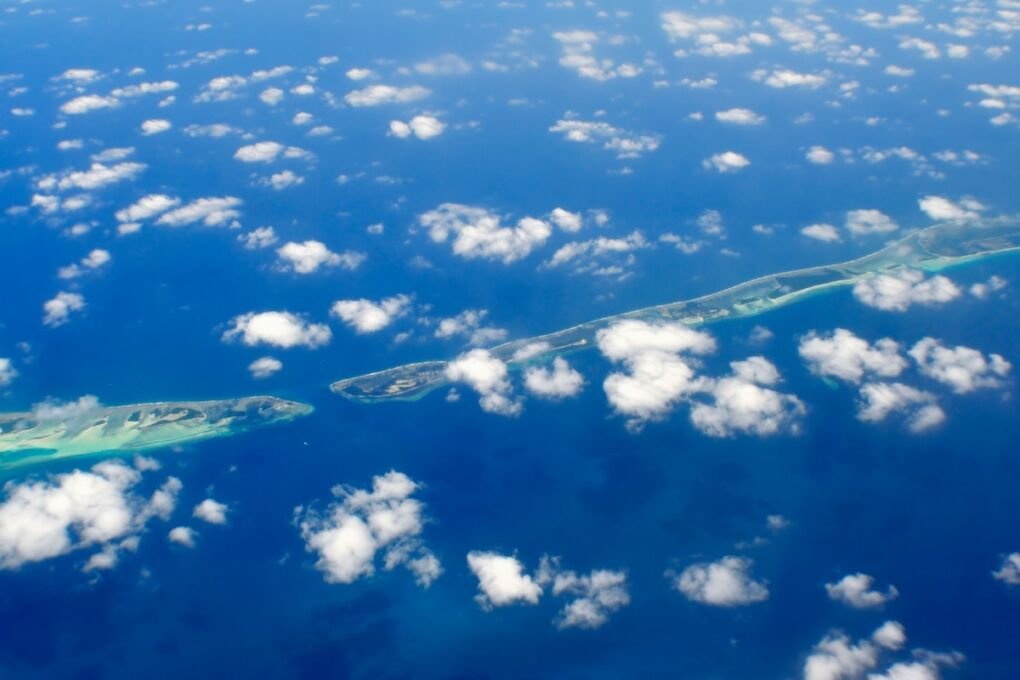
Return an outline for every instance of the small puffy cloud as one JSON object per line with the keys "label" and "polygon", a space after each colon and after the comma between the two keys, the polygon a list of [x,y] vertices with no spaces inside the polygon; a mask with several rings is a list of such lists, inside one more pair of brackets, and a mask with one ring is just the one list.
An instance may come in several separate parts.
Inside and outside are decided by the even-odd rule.
{"label": "small puffy cloud", "polygon": [[581,374],[570,366],[568,362],[561,357],[556,357],[553,362],[552,369],[545,367],[534,366],[527,368],[524,372],[524,383],[528,392],[540,398],[556,400],[576,396],[583,388],[584,380]]}
{"label": "small puffy cloud", "polygon": [[1006,280],[998,276],[992,276],[985,282],[981,282],[973,284],[969,287],[968,292],[977,299],[985,299],[993,292],[999,291],[1005,288],[1009,284]]}
{"label": "small puffy cloud", "polygon": [[359,81],[378,77],[377,75],[373,70],[365,68],[350,68],[345,74],[347,78],[353,81]]}
{"label": "small puffy cloud", "polygon": [[803,235],[809,238],[823,242],[832,243],[841,241],[841,237],[837,228],[830,224],[815,224],[804,227],[800,230]]}
{"label": "small puffy cloud", "polygon": [[194,517],[211,524],[224,525],[227,521],[226,517],[228,508],[225,504],[218,502],[211,498],[207,498],[195,506],[192,513]]}
{"label": "small puffy cloud", "polygon": [[163,119],[148,119],[142,123],[141,128],[142,135],[149,136],[168,131],[172,128],[172,124],[170,121]]}
{"label": "small puffy cloud", "polygon": [[904,413],[911,432],[920,433],[936,427],[945,421],[945,413],[938,404],[934,394],[900,383],[873,382],[863,385],[860,390],[860,399],[857,416],[863,422],[875,423],[885,421],[892,413]]}
{"label": "small puffy cloud", "polygon": [[692,364],[682,354],[704,355],[715,351],[716,344],[712,336],[678,323],[652,324],[635,320],[625,320],[597,332],[597,343],[602,354],[615,363],[624,364],[627,373],[613,372],[605,379],[603,386],[610,404],[616,412],[628,418],[628,427],[639,430],[646,422],[663,419],[680,401],[703,387],[703,380],[696,378]]}
{"label": "small puffy cloud", "polygon": [[352,91],[345,95],[344,99],[347,104],[354,107],[369,107],[388,104],[413,102],[427,97],[431,92],[426,88],[418,86],[399,87],[381,84],[376,84],[357,90]]}
{"label": "small puffy cloud", "polygon": [[1020,586],[1020,552],[1007,555],[1004,559],[999,569],[992,574],[994,578],[1012,586]]}
{"label": "small puffy cloud", "polygon": [[898,229],[898,225],[887,215],[877,210],[869,209],[867,210],[856,210],[848,212],[846,218],[846,228],[854,236],[889,233]]}
{"label": "small puffy cloud", "polygon": [[580,213],[573,213],[558,207],[551,212],[549,217],[550,221],[560,229],[567,232],[575,233],[581,230],[583,223],[582,217]]}
{"label": "small puffy cloud", "polygon": [[43,324],[50,327],[58,327],[66,323],[73,312],[81,311],[85,306],[85,299],[81,294],[62,291],[53,298],[45,302],[43,306],[44,311]]}
{"label": "small puffy cloud", "polygon": [[[646,248],[650,245],[641,231],[636,230],[625,236],[618,238],[599,237],[583,241],[575,241],[565,244],[555,251],[545,265],[555,267],[568,263],[575,263],[577,271],[598,274],[604,273],[606,267],[601,260],[615,256],[623,258],[623,264],[632,264],[633,251]],[[671,240],[672,235],[663,235],[660,240]]]}
{"label": "small puffy cloud", "polygon": [[306,550],[317,555],[316,565],[328,583],[349,584],[375,573],[377,553],[383,552],[383,566],[386,572],[403,565],[413,574],[418,585],[427,588],[442,574],[441,563],[424,545],[420,538],[426,521],[423,504],[411,496],[421,487],[402,472],[391,471],[374,477],[371,491],[342,486],[334,487],[333,493],[337,500],[329,505],[323,513],[302,506],[295,509],[295,521],[305,542]]}
{"label": "small puffy cloud", "polygon": [[274,106],[284,99],[285,94],[282,89],[274,87],[269,87],[262,92],[259,96],[259,99],[264,103],[270,106]]}
{"label": "small puffy cloud", "polygon": [[837,329],[828,335],[821,335],[813,331],[800,339],[798,350],[801,358],[805,360],[813,373],[821,377],[834,377],[849,383],[860,384],[865,377],[876,376],[883,378],[898,377],[907,367],[907,362],[900,353],[900,344],[889,338],[883,338],[872,344],[846,329]]}
{"label": "small puffy cloud", "polygon": [[133,491],[142,480],[143,472],[120,461],[104,461],[87,471],[77,470],[52,476],[44,481],[30,481],[19,484],[9,483],[4,487],[5,500],[0,505],[0,569],[16,569],[25,564],[50,559],[84,548],[99,547],[101,551],[85,565],[86,570],[110,568],[116,564],[118,550],[132,548],[149,520],[155,517],[166,519],[173,510],[182,483],[171,476],[148,500]]}
{"label": "small puffy cloud", "polygon": [[89,68],[68,68],[61,75],[57,76],[58,79],[65,80],[69,80],[80,84],[84,84],[92,82],[100,78],[100,74],[97,70]]}
{"label": "small puffy cloud", "polygon": [[405,122],[397,120],[392,120],[389,125],[389,135],[401,139],[409,138],[414,134],[410,126]]}
{"label": "small puffy cloud", "polygon": [[87,170],[67,172],[60,176],[46,176],[36,181],[37,188],[43,191],[61,190],[59,191],[76,190],[93,191],[113,184],[135,179],[147,167],[144,163],[130,162],[123,162],[112,165],[106,165],[101,162],[94,162]]}
{"label": "small puffy cloud", "polygon": [[727,151],[722,153],[716,154],[704,160],[702,164],[705,169],[715,171],[723,174],[737,172],[751,165],[751,161],[741,154],[731,151]]}
{"label": "small puffy cloud", "polygon": [[252,376],[257,379],[262,379],[267,378],[280,371],[283,367],[283,363],[274,357],[266,356],[258,359],[254,361],[249,365],[248,369]]}
{"label": "small puffy cloud", "polygon": [[456,316],[441,319],[437,325],[434,336],[441,339],[446,339],[458,336],[467,336],[471,346],[480,346],[503,340],[506,336],[506,330],[493,327],[486,327],[481,325],[489,311],[482,309],[467,309]]}
{"label": "small puffy cloud", "polygon": [[0,357],[0,387],[4,387],[10,385],[17,376],[18,372],[13,366],[12,361],[8,358]]}
{"label": "small puffy cloud", "polygon": [[965,394],[983,388],[999,388],[1003,386],[1003,380],[1011,371],[1011,365],[1003,356],[996,354],[985,355],[979,351],[965,346],[947,347],[934,338],[925,337],[914,345],[908,353],[915,360],[921,373],[926,376],[949,386],[958,394]]}
{"label": "small puffy cloud", "polygon": [[163,194],[150,194],[143,197],[133,204],[116,212],[116,217],[119,222],[139,222],[163,213],[180,204],[180,199]]}
{"label": "small puffy cloud", "polygon": [[952,222],[969,222],[980,218],[980,212],[986,208],[976,200],[968,198],[963,199],[959,204],[943,197],[929,195],[919,200],[919,208],[933,220]]}
{"label": "small puffy cloud", "polygon": [[829,598],[857,609],[877,608],[898,597],[898,591],[895,587],[890,585],[884,592],[874,589],[874,580],[872,576],[860,573],[845,576],[835,583],[826,583],[825,588]]}
{"label": "small puffy cloud", "polygon": [[339,254],[330,251],[326,245],[318,241],[310,240],[302,242],[288,242],[276,250],[283,269],[292,271],[298,274],[310,274],[316,272],[322,267],[333,267],[340,266],[349,271],[357,268],[365,259],[364,255],[350,251]]}
{"label": "small puffy cloud", "polygon": [[333,337],[328,325],[309,323],[297,315],[287,312],[270,311],[259,313],[248,313],[235,317],[230,321],[233,327],[224,332],[222,336],[223,341],[229,342],[239,338],[245,345],[252,346],[263,344],[287,349],[301,346],[314,349],[328,344]]}
{"label": "small puffy cloud", "polygon": [[828,79],[826,75],[822,74],[803,73],[787,69],[774,69],[770,71],[763,69],[758,69],[752,73],[751,78],[756,81],[777,89],[784,89],[796,87],[808,89],[817,89],[825,85]]}
{"label": "small puffy cloud", "polygon": [[526,257],[535,248],[543,245],[553,232],[549,222],[530,217],[521,218],[515,226],[503,226],[500,216],[483,208],[451,203],[444,203],[435,209],[419,215],[419,224],[428,230],[429,237],[436,243],[444,243],[453,236],[452,248],[455,255],[470,259],[480,258],[501,260],[505,265]]}
{"label": "small puffy cloud", "polygon": [[378,332],[391,324],[398,318],[407,313],[411,304],[411,296],[401,294],[383,299],[377,302],[365,299],[338,300],[331,306],[331,314],[337,317],[360,334],[366,334]]}
{"label": "small puffy cloud", "polygon": [[866,305],[885,311],[904,312],[915,304],[925,306],[938,306],[962,296],[961,290],[947,277],[939,275],[926,279],[922,271],[905,269],[893,274],[880,274],[862,279],[854,285],[853,294],[856,299]]}
{"label": "small puffy cloud", "polygon": [[242,200],[235,197],[226,196],[201,198],[165,213],[156,221],[156,225],[175,227],[189,225],[200,221],[206,226],[218,226],[230,224],[240,216],[239,208],[242,204]]}
{"label": "small puffy cloud", "polygon": [[[870,639],[862,640],[855,644],[843,633],[835,632],[828,635],[817,644],[805,661],[803,676],[804,680],[849,680],[853,678],[863,678],[864,674],[878,666],[882,650],[899,650],[905,645],[906,637],[902,626],[896,622],[887,622],[872,634]],[[901,680],[908,680],[911,676],[901,676]]]}
{"label": "small puffy cloud", "polygon": [[891,76],[907,78],[913,76],[916,72],[913,68],[903,67],[894,64],[890,64],[884,69],[884,73]]}
{"label": "small puffy cloud", "polygon": [[772,388],[782,379],[775,366],[763,357],[758,356],[742,361],[731,362],[732,374],[727,377],[706,381],[704,391],[711,399],[710,403],[698,402],[693,405],[691,412],[691,421],[696,428],[711,436],[726,437],[740,433],[761,436],[769,436],[788,431],[796,432],[799,428],[799,420],[806,411],[804,404],[795,396],[781,393]]}
{"label": "small puffy cloud", "polygon": [[58,272],[58,276],[63,279],[74,279],[86,274],[88,270],[96,270],[101,268],[108,264],[112,259],[110,253],[104,249],[94,249],[82,258],[78,264],[72,264],[66,267],[62,267]]}
{"label": "small puffy cloud", "polygon": [[421,140],[430,140],[442,134],[445,129],[446,125],[434,116],[420,115],[414,117],[407,123],[397,120],[391,121],[390,126],[390,134],[395,137],[402,138],[413,136]]}
{"label": "small puffy cloud", "polygon": [[242,131],[229,125],[220,123],[202,125],[192,124],[184,128],[184,133],[191,137],[204,137],[221,138],[231,134],[241,134]]}
{"label": "small puffy cloud", "polygon": [[558,31],[553,33],[553,37],[561,44],[562,52],[559,62],[561,66],[575,71],[581,77],[599,81],[606,81],[619,77],[632,78],[643,72],[639,65],[631,63],[617,64],[614,60],[596,55],[595,50],[599,40],[598,35],[592,31],[574,30],[572,31]]}
{"label": "small puffy cloud", "polygon": [[252,250],[264,249],[276,244],[278,239],[274,229],[269,225],[264,227],[260,227],[239,236],[238,240],[244,245],[245,249]]}
{"label": "small puffy cloud", "polygon": [[170,542],[192,549],[195,545],[196,532],[191,527],[179,526],[169,530],[167,537]]}
{"label": "small puffy cloud", "polygon": [[165,81],[145,82],[112,90],[111,95],[119,99],[139,97],[150,94],[157,94],[174,91],[180,86],[176,81],[167,80]]}
{"label": "small puffy cloud", "polygon": [[854,20],[875,29],[899,28],[909,25],[923,23],[924,18],[918,9],[909,5],[900,5],[896,14],[885,15],[879,12],[873,11],[857,10]]}
{"label": "small puffy cloud", "polygon": [[521,402],[513,397],[513,389],[508,377],[508,370],[506,364],[485,349],[473,349],[459,356],[447,365],[445,373],[448,380],[467,384],[480,395],[479,403],[484,411],[506,416],[518,416],[522,410]]}
{"label": "small puffy cloud", "polygon": [[469,73],[471,71],[471,67],[469,63],[461,57],[455,54],[447,53],[432,59],[415,64],[414,69],[419,74],[430,76],[439,76],[462,75]]}
{"label": "small puffy cloud", "polygon": [[715,118],[720,122],[737,125],[760,125],[767,121],[765,117],[760,115],[753,111],[745,108],[734,108],[724,111],[720,111],[715,114]]}
{"label": "small puffy cloud", "polygon": [[559,559],[544,556],[534,580],[543,588],[551,587],[552,596],[570,596],[574,598],[561,609],[554,623],[559,629],[576,628],[592,630],[602,627],[608,620],[610,615],[630,603],[626,572],[601,569],[593,571],[586,575],[560,568]]}
{"label": "small puffy cloud", "polygon": [[749,572],[754,563],[750,559],[732,556],[727,556],[716,562],[695,564],[688,567],[678,575],[671,574],[674,587],[692,601],[711,606],[722,607],[732,607],[748,605],[768,600],[769,592],[765,583],[753,580]]}
{"label": "small puffy cloud", "polygon": [[835,159],[835,154],[828,149],[822,146],[813,146],[806,152],[805,157],[810,163],[818,165],[827,165],[833,163]]}
{"label": "small puffy cloud", "polygon": [[266,163],[274,161],[284,150],[284,146],[278,142],[270,141],[265,141],[239,147],[233,157],[240,161],[250,163],[259,162]]}
{"label": "small puffy cloud", "polygon": [[290,187],[299,185],[304,182],[304,178],[289,170],[285,170],[278,173],[274,173],[267,179],[263,180],[264,184],[271,187],[275,190],[280,191]]}
{"label": "small puffy cloud", "polygon": [[542,587],[529,575],[525,573],[522,563],[514,556],[507,556],[492,552],[472,551],[467,556],[468,566],[479,582],[478,587],[479,592],[475,599],[483,609],[489,610],[493,608],[517,604],[537,604],[543,592]]}
{"label": "small puffy cloud", "polygon": [[593,143],[599,141],[603,143],[603,148],[617,153],[618,158],[637,158],[646,153],[656,151],[661,144],[663,138],[659,135],[638,133],[614,127],[603,121],[592,122],[569,118],[559,120],[549,128],[550,132],[562,134],[565,140],[577,143]]}
{"label": "small puffy cloud", "polygon": [[96,110],[115,107],[120,104],[119,100],[113,97],[96,95],[83,95],[64,103],[60,108],[61,112],[68,115],[81,115]]}

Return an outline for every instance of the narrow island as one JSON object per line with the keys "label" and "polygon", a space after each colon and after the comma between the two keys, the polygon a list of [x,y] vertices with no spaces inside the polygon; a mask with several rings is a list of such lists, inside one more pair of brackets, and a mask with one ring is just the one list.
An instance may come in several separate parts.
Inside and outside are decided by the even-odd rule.
{"label": "narrow island", "polygon": [[[760,277],[703,297],[644,308],[591,321],[550,334],[507,342],[491,349],[492,355],[505,362],[512,371],[534,363],[547,363],[557,356],[594,346],[597,332],[622,320],[671,321],[697,326],[762,314],[814,296],[845,288],[869,277],[911,269],[936,272],[1005,254],[1020,252],[1020,218],[1001,218],[963,223],[941,223],[916,231],[872,254],[847,262],[798,270]],[[449,383],[446,373],[446,360],[410,364],[333,382],[330,390],[348,399],[366,403],[400,400],[416,400]]]}
{"label": "narrow island", "polygon": [[108,407],[99,405],[78,409],[38,408],[32,412],[0,414],[0,470],[7,470],[27,465],[106,452],[142,451],[237,434],[272,424],[288,422],[311,413],[313,408],[309,405],[267,396],[255,396],[228,400],[181,402],[165,402]]}

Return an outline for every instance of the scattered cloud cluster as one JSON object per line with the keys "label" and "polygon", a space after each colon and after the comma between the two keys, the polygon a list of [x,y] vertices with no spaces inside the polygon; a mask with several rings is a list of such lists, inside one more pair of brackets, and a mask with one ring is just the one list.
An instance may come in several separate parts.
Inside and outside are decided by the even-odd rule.
{"label": "scattered cloud cluster", "polygon": [[[865,422],[882,422],[895,412],[904,414],[911,432],[923,432],[943,423],[947,417],[934,393],[892,380],[900,377],[909,366],[908,359],[902,355],[900,344],[887,337],[871,343],[846,329],[837,329],[828,335],[812,332],[802,337],[799,343],[799,353],[813,373],[824,378],[834,378],[859,387],[858,418]],[[912,359],[921,375],[951,388],[957,394],[966,394],[979,389],[1000,389],[1011,370],[1011,364],[998,354],[986,355],[977,350],[963,346],[946,347],[937,339],[926,337],[914,344],[906,354]]]}
{"label": "scattered cloud cluster", "polygon": [[543,556],[535,575],[529,575],[521,561],[516,556],[487,551],[472,551],[467,556],[468,567],[478,580],[478,594],[475,599],[484,610],[514,605],[537,605],[546,591],[555,597],[571,597],[571,601],[564,605],[554,620],[556,627],[562,629],[570,628],[593,629],[600,628],[608,622],[609,616],[630,603],[626,574],[622,571],[595,570],[586,575],[562,569],[558,557]]}
{"label": "scattered cloud cluster", "polygon": [[904,627],[896,621],[887,621],[874,631],[870,637],[853,643],[847,635],[839,631],[830,632],[816,645],[805,661],[803,672],[803,680],[839,680],[866,677],[870,680],[939,680],[941,667],[957,667],[963,660],[963,656],[958,653],[935,653],[924,650],[914,650],[914,661],[892,663],[883,672],[874,672],[884,665],[883,657],[903,649],[907,641]]}
{"label": "scattered cloud cluster", "polygon": [[500,216],[484,208],[452,203],[444,203],[437,208],[421,214],[418,219],[419,224],[426,229],[433,242],[445,244],[452,236],[452,249],[454,254],[469,259],[494,259],[509,264],[528,256],[533,249],[544,244],[552,234],[552,227],[548,221],[530,217],[521,218],[515,226],[504,226]]}
{"label": "scattered cloud cluster", "polygon": [[419,115],[414,117],[408,122],[396,120],[391,121],[389,125],[390,134],[395,137],[403,139],[413,136],[420,140],[429,140],[439,136],[444,132],[446,125],[434,116],[424,115]]}
{"label": "scattered cloud cluster", "polygon": [[655,134],[641,134],[619,128],[602,121],[585,121],[572,118],[565,118],[559,120],[549,128],[550,132],[561,134],[565,140],[578,143],[590,143],[601,142],[604,149],[617,153],[617,158],[623,159],[638,158],[647,153],[656,151],[662,143],[662,136]]}
{"label": "scattered cloud cluster", "polygon": [[322,512],[300,506],[295,509],[295,522],[305,543],[306,549],[317,556],[316,565],[328,583],[349,584],[375,573],[377,554],[382,553],[383,568],[388,572],[401,565],[411,572],[420,586],[427,588],[443,573],[441,563],[420,538],[427,520],[422,503],[412,496],[421,486],[403,473],[391,471],[374,477],[371,491],[338,485],[332,490],[336,500]]}
{"label": "scattered cloud cluster", "polygon": [[602,384],[609,402],[616,412],[627,417],[628,428],[638,430],[648,422],[664,419],[681,401],[691,403],[691,423],[705,434],[721,437],[743,434],[763,436],[796,431],[805,409],[799,398],[772,389],[780,380],[778,369],[761,356],[731,363],[732,374],[719,379],[696,375],[700,364],[697,358],[714,352],[717,344],[712,336],[679,323],[650,323],[627,319],[597,333],[598,347],[606,358],[627,368],[627,373],[611,373]]}
{"label": "scattered cloud cluster", "polygon": [[87,471],[77,470],[52,476],[48,480],[8,484],[4,490],[6,498],[0,505],[0,569],[15,569],[27,563],[38,562],[88,548],[99,548],[82,567],[84,571],[113,568],[121,551],[134,551],[146,525],[153,517],[166,520],[175,508],[177,496],[183,485],[172,476],[147,499],[136,492],[146,470],[154,467],[148,459],[140,459],[143,463],[133,467],[116,460],[101,462]]}

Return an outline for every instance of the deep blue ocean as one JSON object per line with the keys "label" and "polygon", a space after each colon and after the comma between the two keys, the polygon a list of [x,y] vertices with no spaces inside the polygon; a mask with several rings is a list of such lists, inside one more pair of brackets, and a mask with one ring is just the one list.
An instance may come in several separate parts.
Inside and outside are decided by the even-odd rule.
{"label": "deep blue ocean", "polygon": [[[30,204],[35,176],[90,165],[89,154],[126,145],[148,166],[139,179],[96,190],[93,206],[75,215],[5,212],[0,219],[0,356],[13,358],[19,375],[0,391],[0,411],[22,411],[47,398],[71,400],[90,393],[109,405],[269,394],[315,405],[310,417],[228,438],[148,452],[163,468],[140,487],[148,493],[169,474],[184,482],[174,519],[149,523],[138,547],[109,572],[82,574],[86,550],[0,572],[0,677],[5,678],[802,678],[805,657],[830,629],[858,640],[890,618],[904,623],[911,648],[961,652],[967,659],[946,678],[1009,680],[1020,677],[1020,591],[991,577],[1005,555],[1020,549],[1020,435],[1013,374],[1004,388],[960,396],[936,388],[948,421],[933,432],[914,436],[898,421],[868,425],[855,418],[855,390],[813,376],[796,353],[801,335],[843,327],[871,340],[892,337],[907,346],[927,335],[1020,361],[1020,257],[1004,257],[946,272],[962,289],[998,275],[1010,283],[984,300],[967,295],[943,307],[889,313],[867,308],[845,289],[757,317],[710,326],[720,351],[704,360],[706,373],[721,375],[732,361],[763,354],[783,373],[782,388],[808,405],[799,435],[713,439],[691,427],[686,407],[634,434],[610,410],[601,384],[613,367],[594,350],[569,355],[587,383],[578,398],[555,403],[529,399],[518,419],[483,413],[468,387],[453,404],[440,391],[415,402],[359,404],[329,393],[330,381],[415,361],[453,358],[464,344],[438,340],[408,317],[379,335],[357,335],[327,315],[333,300],[410,294],[436,318],[482,307],[510,339],[550,332],[605,315],[706,294],[764,274],[850,259],[882,248],[885,235],[825,244],[800,237],[799,228],[820,221],[840,225],[849,209],[881,209],[907,230],[929,224],[916,205],[921,195],[976,196],[995,216],[1017,213],[1018,125],[992,126],[965,86],[977,82],[1017,84],[1016,56],[931,62],[896,48],[901,36],[846,20],[850,10],[830,1],[817,9],[846,35],[887,55],[865,68],[782,47],[734,59],[676,59],[657,19],[664,10],[768,18],[758,3],[598,3],[599,8],[497,7],[495,3],[411,3],[337,3],[321,9],[281,1],[136,4],[43,1],[0,4],[0,72],[21,74],[6,82],[0,127],[0,209]],[[444,565],[444,574],[426,590],[400,569],[342,585],[325,583],[293,522],[294,507],[327,502],[334,484],[368,488],[373,477],[392,469],[418,480],[427,518],[423,539]],[[485,611],[473,601],[478,585],[464,558],[473,549],[515,554],[530,571],[549,553],[576,570],[625,569],[631,601],[598,630],[557,630],[552,624],[562,600]],[[610,226],[554,235],[541,251],[513,264],[460,258],[415,227],[415,217],[445,201],[485,206],[513,221],[555,208],[608,210]],[[539,266],[567,241],[642,231],[652,245],[665,232],[699,235],[693,221],[710,208],[721,212],[727,235],[690,257],[662,242],[643,251],[625,280]],[[117,237],[114,212],[146,194],[243,197],[242,229],[144,226],[139,234]],[[666,571],[735,554],[749,556],[771,596],[752,607],[715,608],[689,601],[671,587]],[[58,114],[67,96],[53,78],[73,66],[103,71],[96,93],[132,82],[128,69],[181,83],[171,107],[152,95],[78,117]],[[332,326],[333,342],[318,350],[253,347],[220,341],[236,314],[284,309]],[[315,153],[315,161],[278,161],[304,177],[303,184],[278,193],[256,182],[267,171],[232,159],[241,137],[191,138],[182,129],[220,122]],[[237,235],[270,224],[282,242],[314,239],[369,256],[358,270],[329,269],[307,276],[277,271],[274,249],[248,251]],[[554,30],[599,30],[606,54],[640,63],[654,53],[662,73],[596,83],[560,66]],[[969,166],[940,165],[937,178],[902,160],[811,166],[802,159],[811,147],[975,151],[986,160]],[[630,160],[547,131],[565,113],[662,136],[660,149]],[[359,88],[342,74],[369,65],[386,81],[429,86],[425,101],[361,109],[329,105],[321,95]],[[800,70],[831,69],[861,84],[861,97],[840,100],[838,90],[777,92],[747,78],[752,69],[779,65]],[[824,585],[856,571],[896,585],[900,596],[880,610],[853,610],[826,598]],[[195,103],[191,99],[210,78],[280,65],[296,67],[287,77],[251,86],[231,102]],[[231,508],[226,526],[200,525],[194,550],[166,541],[167,529],[190,521],[190,508],[211,495]],[[439,112],[450,127],[428,143],[385,136],[389,120]],[[291,87],[325,54],[340,60],[315,72],[318,95],[265,107],[256,96],[266,86]],[[80,286],[88,306],[57,329],[41,325],[42,303],[69,286]],[[451,51],[475,65],[457,76],[390,75],[398,68]],[[113,264],[72,285],[54,273],[94,248],[108,249]],[[2,473],[9,487],[110,459],[111,454]],[[750,169],[727,177],[704,171],[700,160],[730,147],[754,160]],[[734,107],[752,108],[769,122],[744,129],[688,118]],[[711,76],[721,83],[714,89],[652,88],[652,81]],[[256,381],[246,367],[268,353],[285,362],[280,374]],[[289,121],[305,110],[336,133],[315,139]],[[881,68],[891,60],[918,69],[896,92]],[[175,128],[147,138],[136,131],[143,119],[166,117]],[[495,74],[477,64],[528,57],[535,65]],[[209,64],[172,68],[200,50],[233,50]],[[934,23],[959,3],[922,3]],[[82,221],[95,223],[85,236],[68,237],[65,228]],[[60,152],[57,140],[82,138],[84,149]],[[780,514],[790,526],[770,533],[765,517]],[[774,333],[763,345],[749,339],[758,324]],[[1012,32],[974,40],[1012,45]],[[8,114],[12,106],[32,107],[32,117]],[[408,342],[393,342],[399,330],[416,330]]]}

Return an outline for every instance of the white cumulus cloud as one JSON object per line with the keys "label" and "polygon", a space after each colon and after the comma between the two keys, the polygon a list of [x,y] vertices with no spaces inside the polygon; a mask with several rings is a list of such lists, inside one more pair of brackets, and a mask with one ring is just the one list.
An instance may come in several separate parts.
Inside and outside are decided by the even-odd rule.
{"label": "white cumulus cloud", "polygon": [[376,84],[357,90],[352,91],[345,95],[344,99],[347,104],[354,107],[369,107],[388,104],[413,102],[427,97],[431,92],[426,88],[419,86],[400,87],[381,84]]}
{"label": "white cumulus cloud", "polygon": [[753,563],[750,559],[732,556],[727,556],[715,562],[693,564],[677,575],[673,575],[673,585],[690,600],[707,605],[719,607],[732,607],[748,605],[768,600],[769,592],[765,583],[754,580],[749,573]]}
{"label": "white cumulus cloud", "polygon": [[116,564],[118,549],[131,549],[148,521],[155,516],[165,520],[173,510],[181,482],[171,476],[148,500],[133,491],[142,480],[143,472],[120,461],[104,461],[87,471],[77,470],[52,476],[44,481],[30,481],[19,484],[9,483],[4,487],[5,500],[0,505],[0,568],[15,569],[27,563],[43,561],[81,549],[99,546],[100,550],[85,566],[86,570],[110,568]]}
{"label": "white cumulus cloud", "polygon": [[283,269],[292,271],[298,274],[311,274],[323,267],[334,267],[339,266],[349,271],[353,270],[362,264],[365,258],[363,254],[352,251],[346,251],[342,253],[333,253],[324,243],[314,240],[310,240],[302,242],[288,242],[276,250]]}
{"label": "white cumulus cloud", "polygon": [[874,585],[874,577],[862,573],[848,574],[835,583],[826,583],[825,588],[830,599],[843,603],[851,607],[859,609],[877,608],[898,597],[898,591],[895,587],[890,585],[885,591],[875,590]]}
{"label": "white cumulus cloud", "polygon": [[331,306],[331,314],[339,318],[358,333],[363,334],[375,333],[385,328],[409,311],[411,300],[410,296],[402,294],[383,299],[377,302],[365,299],[338,300]]}
{"label": "white cumulus cloud", "polygon": [[228,508],[225,504],[218,502],[208,497],[193,508],[193,516],[208,523],[220,525],[226,524],[227,520],[226,516]]}
{"label": "white cumulus cloud", "polygon": [[907,367],[907,361],[901,356],[899,343],[889,338],[883,338],[872,344],[846,329],[838,329],[827,335],[821,335],[814,331],[800,339],[798,350],[800,355],[807,363],[812,373],[822,377],[834,377],[853,384],[860,384],[865,377],[876,376],[883,378],[898,377]]}
{"label": "white cumulus cloud", "polygon": [[344,486],[333,487],[335,499],[323,512],[300,506],[295,510],[295,520],[308,551],[317,555],[316,565],[328,583],[349,584],[375,573],[377,553],[383,553],[383,568],[388,572],[401,565],[412,572],[418,585],[427,588],[442,574],[442,567],[438,559],[425,546],[420,537],[426,521],[423,504],[412,496],[421,486],[403,473],[392,471],[375,477],[370,491]]}
{"label": "white cumulus cloud", "polygon": [[853,296],[865,305],[885,311],[904,312],[913,305],[936,306],[949,302],[961,296],[962,292],[953,281],[942,275],[937,275],[926,279],[922,271],[905,269],[896,273],[874,275],[858,281],[853,288]]}
{"label": "white cumulus cloud", "polygon": [[448,364],[445,370],[446,376],[451,382],[460,382],[468,385],[480,395],[479,403],[484,411],[506,416],[518,416],[522,410],[522,403],[514,398],[506,364],[485,349],[473,349],[459,356]]}
{"label": "white cumulus cloud", "polygon": [[526,574],[522,563],[514,556],[502,555],[494,552],[472,551],[466,556],[469,568],[479,581],[478,587],[479,592],[475,599],[485,610],[515,604],[537,604],[543,592],[542,587],[535,582],[530,575]]}
{"label": "white cumulus cloud", "polygon": [[982,388],[999,388],[1003,386],[1003,380],[1011,371],[1011,364],[998,354],[985,355],[979,351],[965,346],[947,347],[934,338],[926,337],[919,341],[910,349],[909,354],[916,362],[921,373],[926,376],[949,386],[958,394],[966,394]]}
{"label": "white cumulus cloud", "polygon": [[528,392],[541,398],[556,400],[576,396],[583,388],[584,380],[581,374],[570,366],[568,362],[561,357],[556,357],[553,362],[552,368],[536,366],[531,366],[524,371],[524,383]]}
{"label": "white cumulus cloud", "polygon": [[500,216],[483,208],[445,202],[437,208],[420,215],[418,219],[420,225],[428,230],[430,238],[437,243],[444,243],[452,237],[452,247],[454,254],[469,259],[480,258],[501,260],[505,265],[526,257],[535,248],[543,245],[552,234],[552,227],[547,221],[529,217],[520,218],[514,227],[502,225]]}
{"label": "white cumulus cloud", "polygon": [[333,337],[328,325],[310,323],[298,316],[289,312],[270,311],[259,313],[247,313],[234,317],[231,321],[232,327],[223,333],[222,338],[226,343],[239,338],[245,345],[252,346],[264,344],[286,349],[301,346],[314,349],[328,344]]}
{"label": "white cumulus cloud", "polygon": [[704,160],[702,164],[705,169],[712,170],[723,174],[737,172],[751,166],[751,161],[741,154],[733,151],[726,151],[712,156]]}

